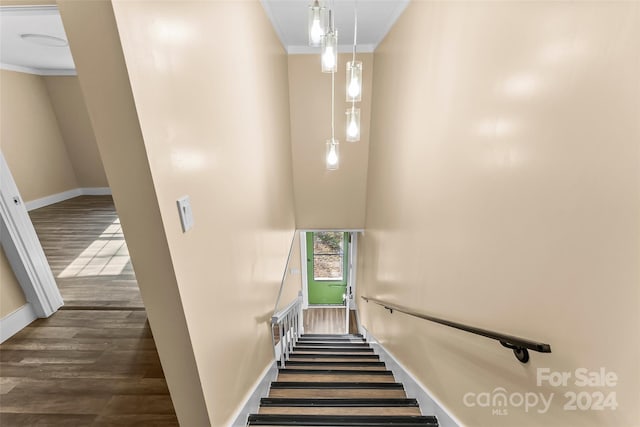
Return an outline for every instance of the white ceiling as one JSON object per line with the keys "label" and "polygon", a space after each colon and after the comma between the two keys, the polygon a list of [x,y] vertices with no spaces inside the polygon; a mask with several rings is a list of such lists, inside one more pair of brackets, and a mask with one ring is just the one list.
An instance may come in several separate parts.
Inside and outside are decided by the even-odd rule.
{"label": "white ceiling", "polygon": [[75,67],[69,46],[47,46],[35,43],[20,36],[24,34],[34,34],[51,36],[67,40],[64,29],[58,10],[55,6],[42,6],[38,7],[0,7],[0,60],[2,68],[42,75],[63,75],[74,74]]}
{"label": "white ceiling", "polygon": [[[56,6],[40,6],[18,7],[2,6],[0,10],[0,68],[42,75],[66,75],[75,74],[75,67],[69,46],[45,46],[23,38],[23,34],[32,34],[52,36],[66,40],[65,30]],[[331,7],[339,34],[340,51],[350,52],[353,45],[354,3],[357,7],[358,23],[358,52],[372,52],[382,40],[409,2],[409,0],[326,0],[325,5]],[[307,30],[308,6],[311,0],[260,0],[283,45],[290,54],[319,52],[319,48],[312,48],[307,45]]]}
{"label": "white ceiling", "polygon": [[[357,8],[358,24],[358,30],[357,39],[358,51],[365,52],[372,52],[382,40],[408,4],[410,0],[330,0],[323,2],[326,7],[331,7],[336,26],[338,30],[340,51],[351,51],[353,44],[354,16],[354,4]],[[319,52],[320,48],[313,48],[308,46],[307,22],[308,18],[308,7],[312,0],[260,0],[284,46],[289,54]]]}

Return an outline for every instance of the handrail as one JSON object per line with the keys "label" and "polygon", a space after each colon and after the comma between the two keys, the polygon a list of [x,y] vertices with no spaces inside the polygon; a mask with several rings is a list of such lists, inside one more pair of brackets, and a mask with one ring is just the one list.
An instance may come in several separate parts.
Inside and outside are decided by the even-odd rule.
{"label": "handrail", "polygon": [[[274,348],[274,353],[275,359],[280,361],[280,366],[284,367],[302,332],[302,295],[300,291],[297,298],[283,309],[273,315],[271,321],[272,340]],[[275,326],[278,331],[278,345],[276,342],[274,331]]]}
{"label": "handrail", "polygon": [[[298,231],[295,229],[292,239],[275,305],[273,314],[271,318],[271,333],[275,359],[280,361],[280,367],[284,366],[298,339],[303,330],[302,319],[302,296],[300,291],[296,298],[280,311],[278,308],[283,292],[292,255]],[[278,334],[278,342],[276,345],[276,340],[274,328],[277,328]]]}
{"label": "handrail", "polygon": [[296,306],[300,303],[300,299],[301,295],[299,294],[293,301],[284,308],[281,310],[273,314],[272,319],[272,323],[278,323],[287,316],[292,309],[296,308]]}
{"label": "handrail", "polygon": [[291,241],[290,248],[288,253],[282,278],[281,283],[275,305],[274,310],[274,315],[278,307],[282,294],[291,258],[293,250],[294,245],[298,231],[295,230]]}
{"label": "handrail", "polygon": [[393,314],[394,310],[419,318],[485,337],[499,341],[502,346],[513,350],[514,354],[519,361],[523,363],[527,363],[529,359],[529,355],[528,350],[544,353],[551,353],[551,348],[549,344],[537,342],[527,339],[471,326],[451,321],[420,313],[408,308],[373,298],[362,296],[366,303],[370,301],[382,306]]}

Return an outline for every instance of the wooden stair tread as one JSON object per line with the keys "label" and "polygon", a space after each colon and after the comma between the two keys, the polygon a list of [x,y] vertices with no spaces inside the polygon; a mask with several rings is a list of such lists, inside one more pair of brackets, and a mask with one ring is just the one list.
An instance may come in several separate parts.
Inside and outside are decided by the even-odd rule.
{"label": "wooden stair tread", "polygon": [[322,388],[288,388],[274,389],[272,388],[269,393],[269,398],[311,398],[318,400],[329,398],[406,398],[406,394],[403,388],[396,389],[374,388],[346,388],[342,389]]}
{"label": "wooden stair tread", "polygon": [[[338,373],[326,374],[319,373],[319,374],[310,373],[306,374],[293,374],[284,372],[279,374],[278,379],[280,381],[302,382],[325,381],[331,382],[343,380],[343,375]],[[381,376],[369,374],[353,374],[349,377],[354,381],[363,382],[395,382],[394,376]]]}
{"label": "wooden stair tread", "polygon": [[423,426],[426,427],[434,427],[438,425],[435,417],[431,416],[362,416],[354,415],[350,416],[346,415],[296,415],[292,414],[288,415],[268,414],[254,414],[249,416],[249,426],[259,425],[280,426],[347,426],[370,427],[384,426],[405,427]]}
{"label": "wooden stair tread", "polygon": [[283,406],[316,407],[314,406],[331,407],[341,406],[348,407],[364,407],[383,406],[387,407],[392,406],[407,406],[418,407],[417,399],[401,398],[330,398],[321,400],[306,398],[261,398],[261,405],[266,406]]}
{"label": "wooden stair tread", "polygon": [[419,408],[415,407],[269,407],[261,406],[259,410],[259,414],[284,414],[307,415],[367,415],[371,416],[388,415],[421,415]]}

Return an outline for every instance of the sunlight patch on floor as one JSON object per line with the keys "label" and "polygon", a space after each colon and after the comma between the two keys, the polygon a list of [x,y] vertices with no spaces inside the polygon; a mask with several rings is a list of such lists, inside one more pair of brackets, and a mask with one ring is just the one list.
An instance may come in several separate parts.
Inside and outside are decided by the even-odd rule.
{"label": "sunlight patch on floor", "polygon": [[128,250],[123,235],[121,226],[118,219],[108,226],[102,234],[95,240],[75,259],[58,275],[58,278],[83,277],[93,276],[116,275],[120,275],[130,261]]}

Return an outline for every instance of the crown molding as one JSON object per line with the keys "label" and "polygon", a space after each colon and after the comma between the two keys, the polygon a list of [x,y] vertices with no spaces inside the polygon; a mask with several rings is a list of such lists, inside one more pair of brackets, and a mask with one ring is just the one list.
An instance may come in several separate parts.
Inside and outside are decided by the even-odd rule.
{"label": "crown molding", "polygon": [[0,63],[0,69],[11,71],[19,72],[29,74],[43,76],[76,76],[77,74],[76,69],[55,69],[43,68],[29,67],[10,64]]}
{"label": "crown molding", "polygon": [[[291,46],[287,46],[287,53],[291,55],[302,54],[321,54],[321,48],[317,47],[313,47],[305,45],[300,46],[298,45],[293,45]],[[366,44],[364,45],[357,45],[356,53],[371,53],[375,51],[375,46],[371,44]],[[353,45],[338,45],[338,53],[353,53]]]}

